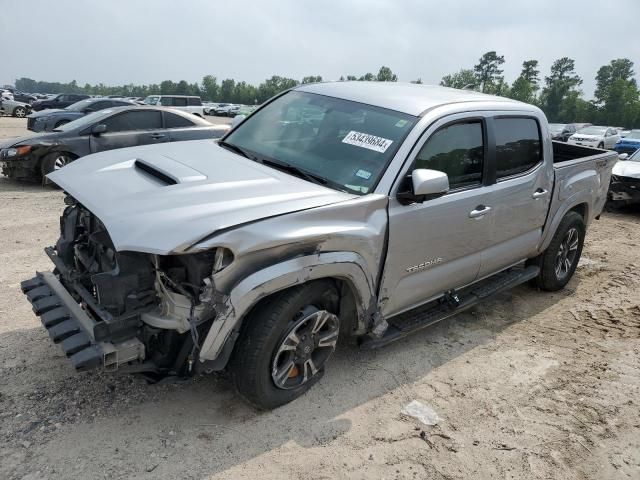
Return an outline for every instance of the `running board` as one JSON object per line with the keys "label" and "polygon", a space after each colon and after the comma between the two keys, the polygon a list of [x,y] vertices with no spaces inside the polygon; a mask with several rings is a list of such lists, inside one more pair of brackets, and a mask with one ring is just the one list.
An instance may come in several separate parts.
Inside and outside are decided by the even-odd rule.
{"label": "running board", "polygon": [[455,315],[477,304],[487,298],[526,282],[538,276],[540,267],[534,266],[523,267],[515,267],[499,273],[462,289],[454,294],[460,302],[445,301],[444,297],[417,308],[393,317],[388,320],[389,325],[382,337],[378,338],[366,336],[361,339],[360,346],[364,349],[373,349],[381,347],[400,339],[412,333]]}

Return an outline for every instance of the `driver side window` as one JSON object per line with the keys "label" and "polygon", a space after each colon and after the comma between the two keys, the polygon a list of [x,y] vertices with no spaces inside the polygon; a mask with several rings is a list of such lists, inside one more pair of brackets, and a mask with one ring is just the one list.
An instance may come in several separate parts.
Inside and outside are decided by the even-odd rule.
{"label": "driver side window", "polygon": [[484,159],[483,126],[480,120],[449,125],[435,132],[426,142],[415,159],[414,169],[429,169],[448,173],[450,189],[469,187],[481,184]]}

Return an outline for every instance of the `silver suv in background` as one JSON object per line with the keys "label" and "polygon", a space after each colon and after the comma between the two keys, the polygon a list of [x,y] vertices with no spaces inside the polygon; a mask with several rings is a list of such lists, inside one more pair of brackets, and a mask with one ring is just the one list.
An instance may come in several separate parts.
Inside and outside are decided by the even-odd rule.
{"label": "silver suv in background", "polygon": [[202,104],[201,98],[197,96],[169,95],[150,95],[145,98],[143,102],[144,105],[149,105],[170,107],[192,113],[204,119],[204,110]]}
{"label": "silver suv in background", "polygon": [[238,391],[252,404],[268,410],[298,398],[321,378],[340,337],[356,337],[362,348],[378,348],[464,310],[497,293],[530,280],[547,292],[564,288],[578,265],[588,225],[601,214],[617,154],[552,141],[547,120],[538,107],[499,97],[441,87],[385,82],[337,82],[303,85],[275,97],[229,131],[220,141],[183,142],[98,153],[48,176],[67,193],[58,243],[45,249],[56,268],[22,283],[22,288],[54,342],[59,342],[77,370],[97,368],[169,375],[190,375],[199,371],[228,370]]}

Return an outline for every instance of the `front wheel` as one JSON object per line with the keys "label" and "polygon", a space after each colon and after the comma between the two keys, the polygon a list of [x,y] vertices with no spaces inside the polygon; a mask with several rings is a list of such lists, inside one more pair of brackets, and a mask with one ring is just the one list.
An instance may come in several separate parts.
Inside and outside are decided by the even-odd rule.
{"label": "front wheel", "polygon": [[65,152],[53,152],[46,155],[43,159],[41,165],[41,174],[44,180],[47,174],[51,173],[58,170],[62,168],[69,163],[74,159],[71,155]]}
{"label": "front wheel", "polygon": [[17,107],[13,112],[13,116],[20,118],[24,118],[26,115],[26,109],[23,107]]}
{"label": "front wheel", "polygon": [[248,402],[260,409],[272,409],[287,403],[302,395],[322,377],[327,362],[335,349],[340,329],[340,322],[336,313],[338,309],[338,293],[333,283],[327,280],[320,280],[284,291],[256,307],[247,319],[231,359],[229,370],[237,390]]}
{"label": "front wheel", "polygon": [[534,281],[537,286],[543,290],[550,291],[556,291],[562,289],[571,279],[576,269],[581,256],[586,231],[583,217],[573,210],[565,215],[545,252],[531,262],[540,265],[540,273]]}
{"label": "front wheel", "polygon": [[603,144],[602,142],[598,144],[598,149],[604,149],[604,142]]}

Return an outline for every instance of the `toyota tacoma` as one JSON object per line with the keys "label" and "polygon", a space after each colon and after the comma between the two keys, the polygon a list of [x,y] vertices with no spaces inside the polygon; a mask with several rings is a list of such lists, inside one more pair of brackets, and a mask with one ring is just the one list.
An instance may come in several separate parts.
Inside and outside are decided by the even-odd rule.
{"label": "toyota tacoma", "polygon": [[434,86],[377,82],[335,82],[300,86],[274,97],[217,142],[194,141],[128,148],[89,155],[47,176],[67,193],[57,243],[45,249],[55,268],[22,283],[22,289],[54,342],[59,343],[75,368],[144,373],[155,378],[227,370],[240,395],[263,410],[278,407],[303,394],[320,379],[340,338],[354,337],[362,348],[378,348],[464,310],[495,294],[528,281],[549,292],[561,289],[569,282],[578,264],[588,224],[601,215],[617,154],[553,141],[546,118],[537,107],[504,98]]}

